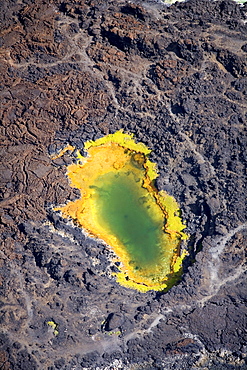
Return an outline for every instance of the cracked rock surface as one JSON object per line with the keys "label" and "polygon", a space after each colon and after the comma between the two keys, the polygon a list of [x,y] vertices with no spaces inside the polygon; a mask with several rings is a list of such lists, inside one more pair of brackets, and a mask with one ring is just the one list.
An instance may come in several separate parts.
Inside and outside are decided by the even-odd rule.
{"label": "cracked rock surface", "polygon": [[[0,368],[4,370],[155,369],[247,369],[246,318],[246,248],[247,244],[246,195],[247,43],[246,6],[241,6],[231,1],[192,0],[167,7],[159,1],[23,0],[17,2],[1,1],[0,14],[0,44],[1,184],[0,219],[1,235],[0,274]],[[63,204],[78,197],[78,191],[70,187],[66,174],[66,166],[73,161],[73,152],[52,161],[52,155],[70,144],[82,150],[85,141],[97,138],[120,129],[129,132],[152,149],[151,160],[157,162],[160,174],[156,187],[165,190],[179,202],[190,238],[187,247],[190,253],[186,261],[181,282],[163,294],[152,291],[144,294],[118,285],[110,273],[118,267],[109,261],[110,253],[106,245],[85,236],[82,230],[53,210],[54,206]]]}

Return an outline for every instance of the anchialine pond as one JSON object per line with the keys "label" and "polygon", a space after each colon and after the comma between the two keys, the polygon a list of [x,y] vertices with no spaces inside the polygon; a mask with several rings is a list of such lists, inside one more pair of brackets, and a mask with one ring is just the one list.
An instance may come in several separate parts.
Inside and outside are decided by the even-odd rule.
{"label": "anchialine pond", "polygon": [[161,291],[174,284],[181,268],[186,252],[180,253],[181,241],[188,237],[183,231],[185,227],[180,216],[179,206],[173,197],[164,192],[156,189],[154,182],[158,175],[155,163],[151,162],[148,157],[151,151],[142,143],[137,143],[132,135],[118,131],[94,141],[87,141],[84,148],[87,153],[85,157],[78,155],[78,163],[69,165],[67,173],[73,187],[78,188],[81,193],[80,199],[54,209],[61,211],[64,217],[71,217],[86,231],[89,236],[103,240],[116,255],[116,261],[120,262],[119,271],[116,275],[117,282],[123,286],[145,292],[151,290]]}

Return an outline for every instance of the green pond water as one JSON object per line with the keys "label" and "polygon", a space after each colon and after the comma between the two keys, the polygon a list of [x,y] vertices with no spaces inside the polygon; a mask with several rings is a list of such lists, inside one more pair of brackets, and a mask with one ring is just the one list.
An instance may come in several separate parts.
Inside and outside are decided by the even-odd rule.
{"label": "green pond water", "polygon": [[160,261],[161,251],[160,245],[163,233],[162,229],[164,220],[160,212],[154,213],[154,208],[159,206],[155,204],[150,207],[150,203],[155,202],[153,196],[145,189],[141,187],[141,180],[136,177],[136,174],[128,172],[119,174],[109,173],[102,176],[96,181],[94,188],[96,196],[98,219],[99,224],[104,227],[107,232],[115,236],[125,247],[135,268],[149,267],[156,264]]}

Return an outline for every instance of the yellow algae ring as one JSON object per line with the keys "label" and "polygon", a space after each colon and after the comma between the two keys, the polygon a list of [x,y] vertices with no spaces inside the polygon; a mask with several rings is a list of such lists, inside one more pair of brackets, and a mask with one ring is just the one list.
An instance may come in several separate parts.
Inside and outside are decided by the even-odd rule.
{"label": "yellow algae ring", "polygon": [[79,189],[81,193],[81,198],[64,206],[54,208],[61,211],[64,217],[71,217],[91,236],[103,240],[114,252],[120,264],[119,271],[116,275],[117,282],[123,286],[145,292],[151,290],[161,291],[173,284],[186,253],[180,251],[181,241],[188,237],[183,231],[185,227],[179,214],[179,207],[175,199],[163,191],[158,191],[153,183],[158,174],[155,164],[147,158],[151,151],[142,143],[136,143],[132,134],[126,134],[121,131],[108,135],[94,141],[86,141],[84,149],[89,154],[85,157],[79,155],[77,164],[68,165],[68,175],[72,186]]}

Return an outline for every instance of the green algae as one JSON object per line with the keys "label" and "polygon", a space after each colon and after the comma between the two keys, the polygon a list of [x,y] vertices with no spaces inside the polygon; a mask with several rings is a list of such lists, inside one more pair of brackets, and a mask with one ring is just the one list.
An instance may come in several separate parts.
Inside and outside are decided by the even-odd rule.
{"label": "green algae", "polygon": [[107,231],[113,235],[125,246],[130,258],[131,263],[135,264],[135,269],[140,269],[157,263],[157,261],[161,256],[160,244],[163,225],[163,220],[161,217],[157,218],[150,210],[149,205],[152,195],[146,192],[146,190],[140,186],[140,182],[135,179],[133,173],[125,173],[118,175],[110,173],[99,178],[95,184],[97,187],[98,221]]}

